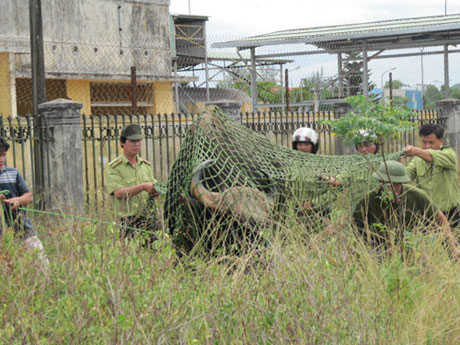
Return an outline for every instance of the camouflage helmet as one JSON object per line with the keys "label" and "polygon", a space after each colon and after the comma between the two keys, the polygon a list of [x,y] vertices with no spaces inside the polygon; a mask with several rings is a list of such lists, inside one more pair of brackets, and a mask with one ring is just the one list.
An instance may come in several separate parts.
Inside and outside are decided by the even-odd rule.
{"label": "camouflage helmet", "polygon": [[125,138],[129,140],[139,140],[143,139],[143,137],[141,129],[139,125],[135,124],[131,124],[124,126],[121,131],[121,138]]}
{"label": "camouflage helmet", "polygon": [[[407,183],[411,181],[407,174],[404,166],[402,163],[395,161],[386,161],[386,166],[384,162],[381,164],[376,172],[374,172],[372,176],[380,181],[396,183]],[[388,169],[388,174],[386,173]]]}

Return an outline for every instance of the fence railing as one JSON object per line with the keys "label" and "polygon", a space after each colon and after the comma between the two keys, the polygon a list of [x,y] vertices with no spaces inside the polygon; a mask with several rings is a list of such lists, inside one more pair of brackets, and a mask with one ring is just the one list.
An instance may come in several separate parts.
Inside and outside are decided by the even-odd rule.
{"label": "fence railing", "polygon": [[[38,125],[33,116],[29,115],[22,117],[6,117],[0,116],[0,136],[4,137],[11,146],[7,153],[7,165],[18,169],[30,187],[36,191],[40,187],[45,189],[51,185],[50,176],[43,176],[44,166],[44,161],[50,161],[43,159],[45,155],[49,157],[49,149],[48,143],[54,140],[52,128],[42,119]],[[37,182],[37,169],[41,170],[41,180]],[[34,202],[36,206],[39,200],[35,198]],[[48,172],[51,166],[47,166]]]}
{"label": "fence railing", "polygon": [[[159,181],[167,178],[170,170],[178,154],[187,129],[198,115],[170,114],[158,115],[100,115],[82,116],[81,124],[82,128],[83,173],[86,195],[86,202],[90,204],[105,200],[104,186],[106,182],[104,173],[106,165],[120,154],[122,150],[119,142],[121,129],[125,124],[136,123],[140,125],[144,134],[142,156],[151,162],[155,176]],[[291,135],[299,127],[312,127],[318,132],[320,139],[320,145],[319,154],[336,154],[336,139],[328,127],[317,122],[321,119],[330,119],[335,118],[333,112],[279,113],[273,112],[241,113],[241,124],[265,136],[269,139],[279,144],[287,147],[291,147]],[[7,164],[18,169],[31,187],[35,188],[34,173],[34,140],[40,137],[38,131],[34,128],[32,115],[23,117],[11,118],[0,117],[0,135],[6,138],[11,146],[7,156]],[[385,146],[385,152],[391,152],[397,151],[409,144],[417,144],[417,130],[403,133],[399,140],[388,141]],[[418,127],[429,122],[442,123],[443,119],[438,118],[437,111],[417,111],[416,120]],[[46,140],[53,140],[48,136]]]}

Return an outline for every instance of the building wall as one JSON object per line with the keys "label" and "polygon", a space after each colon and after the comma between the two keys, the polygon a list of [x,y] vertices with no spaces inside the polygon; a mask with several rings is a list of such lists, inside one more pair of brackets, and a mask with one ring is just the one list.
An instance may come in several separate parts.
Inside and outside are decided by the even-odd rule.
{"label": "building wall", "polygon": [[0,53],[0,114],[5,115],[3,116],[8,116],[12,115],[11,82],[11,75],[9,66],[9,62],[10,62],[8,53]]}
{"label": "building wall", "polygon": [[[172,109],[171,103],[173,98],[171,84],[172,78],[169,19],[169,0],[72,0],[66,1],[42,0],[42,12],[46,81],[57,79],[66,81],[62,85],[53,83],[51,95],[60,95],[83,103],[82,113],[91,114],[91,82],[109,83],[113,81],[130,84],[131,67],[135,66],[138,83],[158,84],[158,97],[153,97],[152,109]],[[14,53],[15,78],[28,79],[31,75],[30,63],[29,0],[1,0],[0,23],[0,51]],[[0,59],[0,98],[10,101],[15,98],[7,93],[9,83],[1,81],[9,76],[8,64],[3,53]],[[16,88],[18,99],[18,113],[22,114],[31,109],[32,98],[27,87]],[[1,101],[2,113],[10,114],[5,110],[12,107],[5,101]],[[115,95],[116,103],[129,101],[123,95]],[[107,94],[112,91],[108,87]]]}
{"label": "building wall", "polygon": [[70,79],[66,80],[66,84],[67,96],[72,100],[79,103],[83,104],[81,111],[82,114],[91,114],[91,103],[90,84],[90,80],[78,80]]}
{"label": "building wall", "polygon": [[[97,76],[102,74],[125,75],[129,76],[131,66],[136,66],[138,75],[149,73],[168,77],[171,72],[171,56],[169,42],[169,0],[126,0],[122,1],[104,0],[78,0],[66,1],[42,0],[43,33],[45,44],[45,67],[47,72],[86,74]],[[29,42],[29,0],[2,0],[0,16],[0,45],[13,52],[28,52]],[[23,73],[30,72],[30,56],[26,54],[17,58],[17,68]]]}
{"label": "building wall", "polygon": [[165,113],[169,114],[175,112],[174,99],[173,101],[172,82],[154,82],[153,94],[154,102],[153,109],[155,113]]}

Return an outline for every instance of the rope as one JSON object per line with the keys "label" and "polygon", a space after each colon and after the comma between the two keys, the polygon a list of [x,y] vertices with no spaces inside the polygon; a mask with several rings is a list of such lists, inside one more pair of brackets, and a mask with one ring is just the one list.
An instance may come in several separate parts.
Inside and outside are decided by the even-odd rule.
{"label": "rope", "polygon": [[61,213],[49,211],[46,211],[34,209],[24,207],[20,207],[17,209],[24,211],[41,214],[45,214],[60,217],[70,218],[78,220],[94,222],[92,223],[96,224],[109,225],[114,226],[118,228],[128,229],[140,232],[149,232],[148,230],[140,229],[121,225],[114,222],[105,221],[98,219],[91,218],[87,217],[71,215],[72,214]]}

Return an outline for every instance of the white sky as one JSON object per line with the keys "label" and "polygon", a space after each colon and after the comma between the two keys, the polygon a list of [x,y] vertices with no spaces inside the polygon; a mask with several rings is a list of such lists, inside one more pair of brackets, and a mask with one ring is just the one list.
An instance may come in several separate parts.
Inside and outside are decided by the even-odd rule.
{"label": "white sky", "polygon": [[[170,0],[170,13],[189,14],[189,2],[192,15],[202,15],[210,17],[207,27],[208,35],[239,36],[250,36],[280,30],[309,27],[368,22],[373,21],[436,15],[444,15],[446,0],[318,0],[198,0]],[[460,13],[460,0],[447,0],[447,14]]]}
{"label": "white sky", "polygon": [[[460,0],[279,0],[170,0],[170,13],[183,14],[189,14],[189,3],[192,15],[210,16],[206,26],[208,39],[208,43],[223,41],[281,30],[366,22],[437,15],[443,15],[447,3],[447,14],[460,14]],[[379,60],[372,67],[374,82],[380,86],[382,80],[387,78],[387,69],[396,68],[393,72],[393,79],[398,79],[414,88],[421,82],[421,71],[420,56],[410,59],[387,59]],[[425,56],[425,69],[424,74],[425,84],[432,83],[439,87],[443,82],[442,55],[432,56]],[[312,73],[314,62],[305,63],[299,59],[285,67],[296,71],[291,74],[293,81]],[[451,54],[449,66],[451,84],[460,82],[460,70],[456,67],[460,61],[460,54]],[[333,58],[330,62],[326,61],[317,62],[324,65],[326,75],[328,74],[327,63],[331,64],[331,72],[336,64]],[[283,46],[275,46],[273,52]]]}

